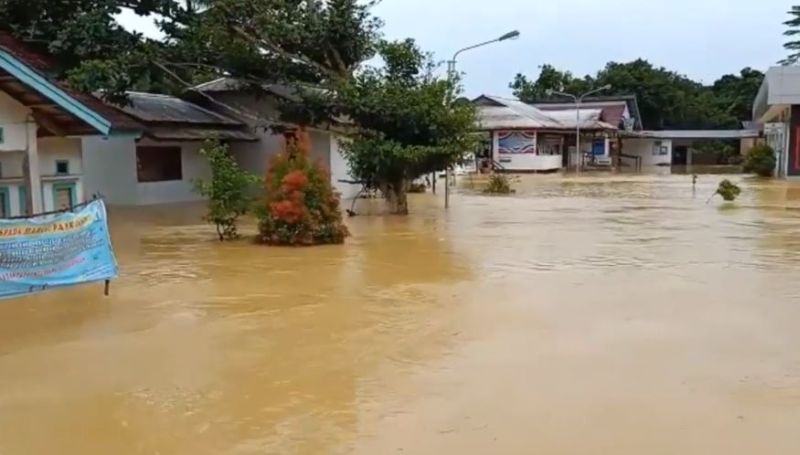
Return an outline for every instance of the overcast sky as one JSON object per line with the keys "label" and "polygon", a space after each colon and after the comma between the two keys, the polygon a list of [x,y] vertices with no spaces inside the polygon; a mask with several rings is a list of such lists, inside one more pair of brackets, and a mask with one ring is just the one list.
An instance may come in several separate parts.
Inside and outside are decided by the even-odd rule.
{"label": "overcast sky", "polygon": [[[518,72],[535,77],[541,64],[548,63],[579,75],[593,74],[609,61],[628,61],[641,57],[705,83],[711,83],[723,74],[734,73],[747,66],[763,70],[784,57],[782,31],[792,0],[455,0],[383,0],[374,12],[386,21],[384,32],[388,38],[414,37],[424,49],[434,52],[438,60],[447,60],[460,48],[496,37],[516,28],[522,35],[518,40],[505,42],[461,54],[457,68],[465,73],[465,85],[468,96],[483,94],[510,95],[508,84]],[[121,20],[124,26],[153,34],[153,25],[131,14],[124,14]]]}

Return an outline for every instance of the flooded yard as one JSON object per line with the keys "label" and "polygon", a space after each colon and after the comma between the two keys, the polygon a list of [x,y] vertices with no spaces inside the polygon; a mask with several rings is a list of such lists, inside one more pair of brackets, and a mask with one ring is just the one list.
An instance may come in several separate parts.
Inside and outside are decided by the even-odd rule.
{"label": "flooded yard", "polygon": [[286,249],[214,242],[213,228],[198,222],[202,206],[111,210],[111,229],[122,273],[106,298],[98,284],[0,303],[0,454],[522,454],[575,455],[598,454],[798,454],[800,446],[800,184],[740,179],[744,195],[732,205],[706,201],[722,177],[702,175],[695,191],[688,176],[522,176],[514,197],[486,197],[465,191],[455,195],[448,213],[434,195],[412,197],[410,217],[359,217],[347,220],[353,236],[345,246]]}

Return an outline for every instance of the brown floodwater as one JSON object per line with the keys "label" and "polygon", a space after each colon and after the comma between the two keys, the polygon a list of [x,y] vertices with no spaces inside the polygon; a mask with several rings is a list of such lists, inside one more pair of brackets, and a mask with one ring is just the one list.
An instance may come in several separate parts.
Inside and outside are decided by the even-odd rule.
{"label": "brown floodwater", "polygon": [[446,213],[438,196],[412,197],[413,214],[407,218],[363,216],[348,220],[353,236],[345,246],[287,249],[214,242],[213,229],[198,222],[201,206],[111,210],[112,233],[122,272],[106,299],[99,284],[0,302],[0,454],[617,454],[798,454],[800,444],[800,185],[735,178],[745,190],[736,204],[705,203],[721,177],[705,175],[693,192],[690,176],[523,176],[513,197],[485,197],[462,188]]}

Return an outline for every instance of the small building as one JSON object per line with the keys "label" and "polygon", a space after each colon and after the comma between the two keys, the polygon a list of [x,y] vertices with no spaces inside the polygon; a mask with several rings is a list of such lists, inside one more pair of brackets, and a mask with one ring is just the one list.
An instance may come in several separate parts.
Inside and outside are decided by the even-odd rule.
{"label": "small building", "polygon": [[83,139],[100,137],[131,141],[140,136],[143,126],[118,110],[108,106],[92,96],[77,92],[47,76],[49,65],[45,59],[30,52],[10,35],[0,32],[0,217],[9,217],[62,209],[78,203],[91,194],[84,186],[83,176],[87,173],[83,153]]}
{"label": "small building", "polygon": [[[583,159],[585,164],[589,162],[600,162],[611,163],[611,141],[616,135],[617,127],[602,120],[603,109],[589,108],[578,110],[571,108],[542,110],[534,106],[515,99],[484,95],[472,101],[477,106],[478,124],[477,129],[489,134],[491,139],[491,156],[495,166],[501,170],[517,172],[545,172],[556,171],[577,163],[579,159]],[[579,124],[581,129],[581,155],[576,152],[576,131]]]}
{"label": "small building", "polygon": [[759,91],[754,101],[753,110],[753,121],[763,126],[764,137],[766,141],[776,152],[778,162],[776,172],[779,177],[800,177],[800,66],[782,66],[770,68],[766,73]]}
{"label": "small building", "polygon": [[[278,106],[279,96],[292,96],[284,87],[272,86],[255,89],[224,79],[203,84],[183,98],[139,92],[128,92],[128,104],[122,107],[112,106],[91,95],[76,91],[49,76],[51,65],[46,58],[30,51],[18,40],[0,31],[0,218],[66,209],[98,193],[111,205],[142,205],[196,201],[201,197],[193,191],[194,180],[211,177],[211,170],[199,152],[204,140],[215,139],[228,143],[240,166],[257,175],[264,175],[270,158],[284,149],[286,137],[272,128],[279,123]],[[348,167],[339,149],[340,134],[319,128],[311,131],[311,154],[330,172],[333,185],[347,198],[354,197],[360,187],[351,183]]]}
{"label": "small building", "polygon": [[[252,85],[227,77],[198,85],[194,89],[193,101],[244,123],[256,141],[234,143],[231,148],[243,168],[261,176],[266,170],[270,159],[284,148],[286,131],[291,131],[295,126],[281,122],[280,103],[285,102],[299,102],[294,88],[279,84]],[[357,196],[362,186],[353,183],[348,164],[341,151],[340,145],[344,138],[343,133],[342,123],[326,126],[306,127],[310,141],[310,156],[330,173],[332,185],[340,194],[343,200],[351,199]]]}
{"label": "small building", "polygon": [[232,148],[241,143],[251,143],[258,140],[248,129],[244,123],[173,96],[135,92],[128,92],[128,104],[120,109],[143,126],[139,137],[83,137],[84,179],[87,192],[102,194],[111,205],[147,205],[196,201],[203,198],[193,190],[195,180],[211,178],[211,171],[206,161],[199,152],[205,140],[214,139],[228,143]]}

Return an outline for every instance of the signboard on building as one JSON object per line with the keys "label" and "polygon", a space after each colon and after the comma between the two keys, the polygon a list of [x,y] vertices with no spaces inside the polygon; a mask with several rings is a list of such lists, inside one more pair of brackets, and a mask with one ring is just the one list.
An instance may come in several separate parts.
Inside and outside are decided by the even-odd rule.
{"label": "signboard on building", "polygon": [[499,154],[532,154],[536,152],[536,131],[499,131],[497,134],[497,149]]}
{"label": "signboard on building", "polygon": [[20,296],[55,288],[112,279],[118,275],[118,268],[110,241],[106,210],[102,200],[95,200],[72,212],[28,218],[21,220],[0,220],[0,299]]}

